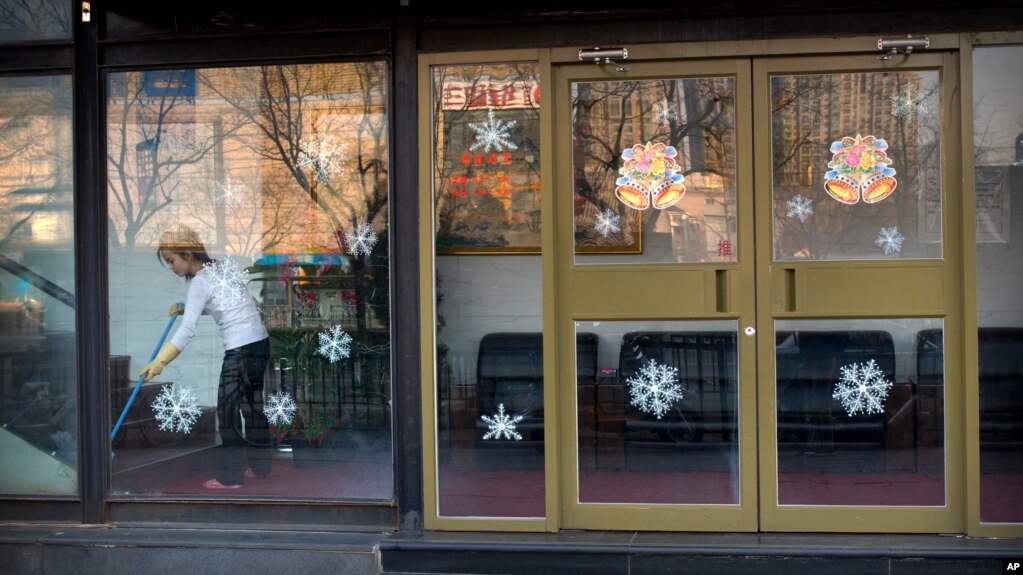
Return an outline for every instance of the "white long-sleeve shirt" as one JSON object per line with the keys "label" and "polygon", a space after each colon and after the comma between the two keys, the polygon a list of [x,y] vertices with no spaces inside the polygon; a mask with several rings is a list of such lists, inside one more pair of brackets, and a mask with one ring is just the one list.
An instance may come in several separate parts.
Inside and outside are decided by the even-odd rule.
{"label": "white long-sleeve shirt", "polygon": [[183,350],[194,337],[200,315],[211,315],[218,326],[225,350],[234,349],[267,338],[268,334],[262,321],[254,300],[247,290],[239,303],[225,307],[222,303],[212,298],[212,292],[208,287],[206,279],[207,269],[202,267],[191,281],[188,288],[185,304],[185,309],[180,326],[172,337],[170,342],[179,350]]}

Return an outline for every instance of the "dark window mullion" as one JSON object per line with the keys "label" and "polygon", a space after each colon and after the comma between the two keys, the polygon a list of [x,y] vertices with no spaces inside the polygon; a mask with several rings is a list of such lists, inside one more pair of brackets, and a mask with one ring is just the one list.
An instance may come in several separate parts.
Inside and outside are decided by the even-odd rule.
{"label": "dark window mullion", "polygon": [[77,356],[79,396],[79,489],[82,500],[82,522],[89,524],[106,523],[106,496],[109,484],[109,410],[105,396],[109,353],[108,329],[106,196],[102,168],[105,164],[103,150],[104,118],[101,106],[100,79],[98,64],[98,45],[99,11],[94,11],[91,23],[83,23],[76,10],[74,28],[74,81],[75,265]]}

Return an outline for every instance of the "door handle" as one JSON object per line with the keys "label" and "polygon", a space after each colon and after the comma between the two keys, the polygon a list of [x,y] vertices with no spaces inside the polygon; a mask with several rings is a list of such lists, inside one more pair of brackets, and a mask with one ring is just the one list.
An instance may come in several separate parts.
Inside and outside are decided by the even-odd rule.
{"label": "door handle", "polygon": [[773,307],[775,312],[793,312],[797,311],[797,289],[798,283],[797,270],[794,268],[782,268],[780,273],[774,282],[775,289]]}

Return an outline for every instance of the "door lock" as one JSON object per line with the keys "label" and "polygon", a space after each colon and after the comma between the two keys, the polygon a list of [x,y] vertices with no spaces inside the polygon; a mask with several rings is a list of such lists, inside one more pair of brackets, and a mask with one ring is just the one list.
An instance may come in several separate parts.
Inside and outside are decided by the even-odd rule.
{"label": "door lock", "polygon": [[744,334],[747,336],[751,336],[755,335],[756,331],[754,327],[750,326],[748,326],[744,328]]}

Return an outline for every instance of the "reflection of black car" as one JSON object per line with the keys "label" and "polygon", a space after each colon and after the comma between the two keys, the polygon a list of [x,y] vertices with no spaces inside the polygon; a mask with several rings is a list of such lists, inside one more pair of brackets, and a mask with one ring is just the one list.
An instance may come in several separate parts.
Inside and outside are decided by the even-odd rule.
{"label": "reflection of black car", "polygon": [[[1023,442],[1023,328],[999,327],[980,327],[978,332],[979,419],[980,441],[985,444]],[[944,368],[942,329],[922,330],[917,338],[918,372],[921,387],[942,385]]]}
{"label": "reflection of black car", "polygon": [[619,363],[619,380],[626,390],[624,401],[630,402],[628,379],[637,377],[641,369],[652,360],[678,369],[678,383],[683,389],[683,398],[661,417],[641,411],[630,403],[625,410],[627,436],[629,440],[641,441],[646,440],[701,441],[705,433],[719,433],[724,441],[731,441],[736,428],[737,352],[736,334],[732,332],[686,332],[642,331],[623,334]]}
{"label": "reflection of black car", "polygon": [[895,367],[894,344],[891,334],[885,331],[778,331],[776,337],[777,422],[779,444],[802,445],[809,451],[825,451],[837,444],[884,444],[884,413],[849,416],[840,402],[832,397],[835,385],[841,377],[840,369],[853,363],[864,364],[872,359],[891,382]]}
{"label": "reflection of black car", "polygon": [[[479,343],[477,367],[477,378],[479,389],[479,414],[492,416],[498,412],[498,406],[503,404],[505,415],[524,417],[516,425],[516,431],[523,436],[523,441],[543,441],[544,408],[543,403],[543,342],[541,333],[492,333],[484,336]],[[577,369],[579,378],[592,380],[595,376],[597,359],[597,335],[590,333],[579,333],[577,337]],[[486,429],[487,424],[477,416],[477,428]]]}

